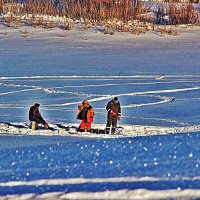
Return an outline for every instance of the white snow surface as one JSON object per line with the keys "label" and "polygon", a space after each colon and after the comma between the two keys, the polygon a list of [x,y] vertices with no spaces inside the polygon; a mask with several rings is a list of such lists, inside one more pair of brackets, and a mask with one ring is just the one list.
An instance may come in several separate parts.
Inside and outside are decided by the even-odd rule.
{"label": "white snow surface", "polygon": [[[32,193],[24,194],[20,194],[1,196],[0,197],[3,200],[24,199],[22,200],[31,199],[79,199],[116,199],[166,199],[170,198],[177,199],[189,199],[198,198],[200,195],[200,190],[196,189],[189,189],[181,190],[181,187],[176,189],[164,190],[152,190],[142,189],[130,190],[126,189],[114,191],[110,190],[109,191],[93,192],[73,192],[69,193],[59,192],[50,192],[42,194],[36,194]],[[139,178],[135,177],[120,177],[118,178],[80,178],[58,179],[44,179],[32,181],[15,181],[3,183],[0,183],[0,186],[4,187],[23,186],[32,186],[57,185],[72,184],[77,185],[75,184],[92,183],[101,183],[108,182],[106,183],[112,182],[110,183],[119,182],[139,182],[145,181],[150,183],[156,181],[169,181],[167,180],[173,181],[180,180],[179,178],[166,178],[144,177]],[[195,178],[187,177],[182,177],[181,180],[196,180],[200,180],[200,177],[193,177]]]}
{"label": "white snow surface", "polygon": [[[131,137],[142,136],[161,135],[179,133],[187,133],[196,132],[200,131],[200,125],[196,126],[173,127],[152,126],[132,125],[121,125],[123,126],[120,126],[124,128],[121,134],[96,134],[88,132],[78,132],[74,131],[77,127],[78,129],[78,124],[65,123],[55,124],[49,124],[53,129],[54,130],[43,129],[45,128],[41,127],[40,126],[38,130],[31,130],[28,123],[17,122],[13,123],[0,123],[0,134],[21,135],[37,135],[56,136],[54,135],[61,136],[65,136],[86,137],[109,138],[122,137]],[[105,129],[105,124],[93,124],[93,128],[100,129]]]}
{"label": "white snow surface", "polygon": [[191,199],[198,198],[200,195],[200,190],[190,189],[188,189],[181,191],[179,189],[169,190],[158,190],[154,191],[143,189],[132,190],[128,190],[124,189],[126,190],[110,191],[96,192],[92,193],[88,192],[75,192],[64,194],[66,193],[60,192],[52,192],[39,195],[37,194],[32,193],[19,195],[14,195],[0,196],[1,200],[11,200],[18,199],[23,200],[36,199],[48,199],[52,200],[59,199],[57,200],[64,199],[75,199],[73,200],[82,199],[88,199],[86,200],[94,199],[98,200],[100,199],[115,200],[117,199],[122,200],[127,199],[125,200],[140,199],[146,199],[150,200],[155,199],[155,200],[164,199]]}
{"label": "white snow surface", "polygon": [[[87,30],[83,32],[75,28],[71,31],[63,31],[57,28],[51,31],[45,30],[41,28],[23,27],[19,29],[7,28],[0,26],[0,50],[1,56],[0,73],[0,86],[2,89],[0,96],[3,100],[0,103],[1,114],[2,118],[7,115],[9,118],[16,113],[7,114],[7,110],[14,108],[26,109],[24,113],[20,113],[23,117],[23,122],[18,122],[0,123],[0,135],[32,135],[82,137],[106,138],[131,137],[200,132],[199,114],[194,115],[190,122],[184,119],[189,119],[193,111],[198,109],[197,104],[199,105],[199,95],[193,96],[199,92],[200,64],[199,55],[200,29],[197,27],[188,29],[177,27],[180,37],[169,36],[161,37],[152,32],[136,37],[129,33],[117,33],[112,36],[103,34],[99,31],[95,29]],[[152,126],[148,125],[120,124],[124,129],[122,135],[106,135],[87,133],[72,134],[75,127],[79,127],[77,123],[54,122],[55,118],[47,118],[50,126],[55,129],[54,131],[46,130],[41,126],[39,130],[34,131],[29,128],[29,122],[24,122],[27,117],[27,112],[30,105],[32,105],[32,98],[27,104],[22,105],[27,99],[16,100],[11,97],[35,91],[41,91],[48,95],[56,94],[61,95],[65,95],[63,101],[54,103],[54,101],[45,103],[43,111],[47,111],[64,109],[70,112],[74,109],[71,105],[76,106],[79,100],[73,99],[69,101],[66,96],[71,94],[78,95],[81,99],[87,97],[93,103],[108,100],[114,96],[125,97],[146,96],[156,98],[156,101],[141,102],[137,103],[132,102],[122,105],[122,109],[141,108],[149,108],[159,106],[164,106],[174,102],[173,95],[177,95],[176,102],[181,103],[176,107],[186,105],[183,103],[188,102],[189,109],[182,108],[176,112],[181,114],[176,117],[169,117],[165,116],[165,111],[162,117],[155,115],[150,117],[143,113],[145,109],[140,112],[140,115],[136,115],[128,113],[129,117],[142,119],[146,117],[149,122],[152,119],[168,122],[173,122],[178,126]],[[18,199],[102,199],[191,199],[200,197],[200,189],[184,189],[178,188],[167,190],[149,190],[145,189],[108,191],[96,192],[75,192],[71,193],[55,192],[40,194],[31,193],[0,196],[1,200]],[[0,187],[24,186],[31,185],[35,186],[42,185],[52,185],[90,183],[117,182],[161,181],[170,179],[151,177],[133,177],[107,178],[94,179],[94,178],[45,179],[30,181],[21,181],[0,183]],[[103,93],[95,94],[89,92],[91,88],[109,87],[120,86],[124,87],[124,85],[141,87],[143,85],[150,87],[144,90],[135,91],[123,90],[111,94]],[[92,82],[79,85],[74,84],[64,85],[39,85],[38,82],[47,81],[54,83],[60,80],[99,80],[103,81],[99,83]],[[55,71],[49,63],[52,62],[51,56],[56,58],[57,54],[59,59],[58,65]],[[90,54],[96,54],[105,55],[105,60],[97,58],[93,63]],[[93,127],[104,129],[106,125],[94,122]],[[199,180],[199,177],[181,177],[181,180]],[[88,90],[82,93],[75,90],[77,88],[87,88]],[[118,80],[134,79],[132,82],[118,82]],[[81,75],[83,70],[90,70],[88,75]],[[22,32],[28,30],[28,37],[24,38]],[[64,68],[63,65],[68,70],[57,72],[56,70]],[[125,70],[124,74],[119,76],[119,72]],[[184,111],[189,113],[181,118],[180,115],[184,115]],[[44,52],[49,55],[48,59],[44,56]],[[113,70],[113,66],[118,64],[117,69]],[[160,84],[166,84],[165,87],[158,87]],[[108,80],[117,80],[114,82],[105,82]],[[115,50],[122,48],[123,52]],[[102,106],[98,110],[106,109]],[[75,121],[75,113],[72,113]],[[79,72],[76,70],[79,65]],[[131,54],[134,59],[130,59]],[[80,59],[78,63],[74,61]],[[64,89],[71,88],[70,91]],[[57,116],[56,121],[60,120]],[[40,57],[40,60],[34,59]],[[127,57],[125,53],[129,53]],[[35,57],[31,57],[33,53]],[[153,113],[150,109],[149,113]],[[192,122],[196,119],[196,123]],[[81,55],[80,58],[76,55]],[[190,113],[187,110],[191,109]],[[170,110],[173,111],[174,107]]]}
{"label": "white snow surface", "polygon": [[[3,75],[0,75],[0,87],[5,88],[9,88],[0,92],[0,97],[5,98],[5,102],[0,102],[0,109],[13,108],[28,109],[27,102],[24,106],[18,103],[8,102],[13,99],[8,95],[21,95],[30,92],[37,92],[42,91],[46,94],[65,95],[63,101],[58,103],[51,102],[44,105],[44,110],[48,111],[65,110],[71,112],[75,108],[67,106],[75,106],[81,101],[66,98],[67,95],[74,95],[80,98],[88,98],[91,103],[100,103],[105,100],[107,101],[116,96],[123,98],[142,96],[152,98],[156,98],[156,101],[133,103],[122,104],[122,109],[131,109],[139,107],[150,107],[168,104],[175,100],[172,94],[184,94],[188,92],[195,92],[200,90],[199,81],[200,76],[199,71],[200,62],[198,58],[200,29],[197,27],[187,28],[177,27],[180,36],[176,37],[167,35],[163,38],[151,32],[138,37],[128,33],[117,33],[112,36],[103,34],[97,29],[92,28],[81,32],[77,26],[72,30],[67,32],[56,28],[50,31],[41,28],[25,27],[21,27],[20,29],[6,28],[0,25],[0,33],[1,45],[5,48],[0,52],[6,56],[6,61],[1,62],[6,64],[9,76],[5,76],[6,69],[2,69]],[[11,51],[11,56],[20,49],[25,53],[29,52],[35,54],[34,48],[42,47],[41,51],[45,51],[49,55],[54,52],[49,46],[54,45],[60,55],[67,53],[66,60],[70,58],[68,54],[68,50],[74,52],[78,55],[81,51],[88,52],[101,50],[106,52],[101,55],[105,55],[109,50],[115,47],[120,49],[126,46],[131,49],[136,48],[142,58],[151,57],[147,54],[143,54],[143,47],[148,47],[148,52],[154,51],[161,57],[157,60],[153,60],[152,65],[156,65],[155,70],[149,72],[150,66],[147,67],[142,65],[147,64],[148,60],[141,64],[143,72],[134,73],[136,61],[133,64],[133,73],[128,73],[118,76],[114,73],[110,74],[106,71],[103,73],[94,75],[92,71],[88,71],[89,75],[86,74],[80,75],[82,68],[80,63],[80,69],[73,70],[74,75],[68,75],[59,73],[55,75],[52,73],[45,75],[43,67],[38,67],[38,72],[41,68],[42,75],[17,73],[16,63],[12,63],[11,67],[7,63]],[[199,123],[189,123],[175,119],[149,117],[145,119],[159,121],[172,122],[182,127],[170,126],[126,125],[124,123],[127,118],[133,118],[133,116],[128,116],[122,115],[124,122],[119,125],[124,127],[123,135],[98,135],[87,133],[82,133],[75,136],[100,137],[110,137],[139,136],[200,131],[200,127]],[[51,131],[42,129],[37,131],[29,130],[29,123],[0,123],[0,133],[5,134],[38,135],[69,135],[67,130],[63,128],[59,128],[54,122],[52,117],[50,126],[57,130]],[[120,89],[126,86],[130,88],[137,86],[153,87],[140,91],[118,91],[118,94],[114,93],[110,94],[104,93],[95,94],[90,92],[90,88],[96,88],[97,92],[101,91],[103,87],[121,86]],[[172,68],[170,60],[180,56],[177,52],[177,47],[181,53],[185,52],[185,59],[183,54],[180,58],[187,60],[191,60],[186,67],[184,63],[177,60],[180,67],[174,67],[175,71],[171,73]],[[61,80],[80,81],[81,84],[60,85],[56,83]],[[162,66],[164,62],[167,67],[162,69],[163,74],[155,72],[159,60]],[[78,127],[78,124],[70,123],[63,123],[63,120],[59,123],[68,128],[75,126]],[[92,125],[95,128],[105,129],[105,124],[98,124],[98,119],[96,124]],[[46,80],[51,87],[33,83],[35,81],[41,82]],[[26,30],[30,33],[27,38],[23,38],[21,31]],[[187,58],[187,52],[193,52],[194,57]],[[99,112],[106,108],[100,107],[95,109]],[[172,85],[172,87],[156,87],[162,84],[165,86]],[[174,50],[174,57],[171,57],[169,52]],[[116,66],[116,72],[121,70],[121,66]],[[71,64],[67,63],[66,69],[71,68]],[[91,83],[84,83],[84,80],[91,80]],[[21,62],[18,61],[21,67],[26,70],[26,66],[21,66]],[[80,92],[83,88],[87,88],[86,92]],[[107,69],[107,66],[101,66],[102,70]],[[95,83],[96,80],[103,81],[99,84]],[[129,63],[125,59],[124,67]],[[179,99],[180,102],[184,101],[184,97]],[[52,86],[50,81],[58,85]],[[39,60],[44,65],[45,60]],[[194,71],[188,71],[191,66]],[[146,115],[139,118],[144,120]],[[67,45],[58,47],[62,43]],[[84,58],[89,61],[90,56]],[[163,54],[158,54],[163,49]],[[113,57],[110,62],[114,61],[115,57]],[[51,65],[46,68],[51,70]],[[193,98],[193,100],[199,100],[199,98]],[[1,113],[3,117],[7,113]],[[34,65],[33,59],[30,64]],[[192,49],[195,44],[196,49]],[[92,63],[95,67],[100,67]],[[106,82],[114,80],[116,82]],[[81,90],[74,91],[76,88]],[[11,50],[13,45],[14,50]],[[110,69],[113,70],[113,65]],[[20,73],[23,70],[19,69]],[[166,56],[167,60],[163,57]],[[15,41],[17,42],[15,47]],[[28,101],[31,101],[29,97]],[[123,81],[130,80],[127,82]]]}

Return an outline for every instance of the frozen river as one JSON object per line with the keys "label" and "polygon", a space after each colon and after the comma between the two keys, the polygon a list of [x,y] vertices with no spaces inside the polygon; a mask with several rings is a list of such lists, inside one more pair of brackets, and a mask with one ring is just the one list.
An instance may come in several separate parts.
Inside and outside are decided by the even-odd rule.
{"label": "frozen river", "polygon": [[28,120],[27,117],[29,107],[36,102],[41,103],[41,111],[47,120],[52,123],[61,122],[76,122],[75,118],[77,111],[77,104],[85,99],[89,99],[96,112],[95,123],[105,123],[106,113],[105,106],[107,102],[115,96],[119,97],[123,110],[122,124],[163,125],[169,126],[194,125],[199,124],[200,76],[200,46],[198,41],[194,37],[187,41],[185,38],[169,39],[152,38],[152,40],[142,41],[142,38],[136,39],[127,44],[110,42],[106,43],[106,39],[96,44],[82,40],[80,35],[79,42],[75,42],[69,39],[65,40],[57,38],[44,39],[32,38],[26,40],[19,38],[7,39],[3,38],[0,42],[0,92],[0,121],[5,122],[15,121],[24,122]]}
{"label": "frozen river", "polygon": [[[36,102],[41,103],[41,112],[48,122],[55,123],[76,123],[77,104],[88,98],[95,110],[95,123],[105,123],[106,119],[105,104],[115,96],[119,97],[122,107],[122,119],[119,124],[142,125],[177,126],[181,127],[199,125],[200,112],[200,51],[199,36],[191,31],[177,38],[161,38],[157,36],[140,37],[121,41],[121,36],[111,37],[93,33],[87,37],[84,33],[71,32],[66,39],[57,37],[57,32],[40,31],[38,34],[33,31],[31,37],[26,39],[20,37],[18,33],[7,36],[0,34],[0,122],[28,122],[28,111],[30,106]],[[125,198],[154,199],[183,197],[187,198],[200,197],[199,186],[200,145],[199,132],[159,136],[104,139],[70,137],[18,136],[0,135],[0,193],[6,200],[6,195],[13,195],[10,199],[25,198],[29,199],[50,198],[58,199],[67,198],[83,198],[87,199],[92,197],[108,199]]]}

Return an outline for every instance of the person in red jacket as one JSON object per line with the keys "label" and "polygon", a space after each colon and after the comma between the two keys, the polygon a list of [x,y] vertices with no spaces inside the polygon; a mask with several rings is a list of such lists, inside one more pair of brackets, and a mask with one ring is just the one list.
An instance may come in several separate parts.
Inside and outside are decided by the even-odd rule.
{"label": "person in red jacket", "polygon": [[84,131],[90,132],[91,130],[91,124],[94,120],[94,108],[89,104],[88,100],[84,100],[82,103],[82,105],[80,104],[78,105],[78,109],[79,111],[76,117],[77,119],[82,120],[80,125],[79,127],[79,131],[82,132],[86,132]]}
{"label": "person in red jacket", "polygon": [[107,112],[108,110],[107,120],[106,129],[106,133],[109,134],[110,132],[111,124],[112,126],[112,128],[111,133],[115,133],[117,125],[117,121],[119,121],[121,116],[121,108],[120,103],[117,96],[113,100],[109,101],[106,107]]}

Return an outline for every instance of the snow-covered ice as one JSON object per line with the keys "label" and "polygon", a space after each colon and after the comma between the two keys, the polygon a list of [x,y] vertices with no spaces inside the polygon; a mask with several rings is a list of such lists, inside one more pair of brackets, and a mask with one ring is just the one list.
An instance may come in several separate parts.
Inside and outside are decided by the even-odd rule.
{"label": "snow-covered ice", "polygon": [[[124,124],[122,132],[118,134],[96,134],[88,132],[83,133],[75,131],[79,128],[79,124],[66,123],[54,124],[49,124],[52,129],[52,130],[45,129],[41,126],[39,126],[39,130],[31,130],[30,128],[30,124],[28,123],[0,123],[0,134],[19,135],[32,135],[61,136],[68,136],[72,137],[73,136],[77,137],[104,138],[114,138],[129,137],[144,136],[163,135],[167,134],[188,133],[199,132],[200,130],[200,126],[192,126],[176,127],[172,127],[154,126],[128,125]],[[105,124],[93,124],[93,126],[97,129],[104,130],[105,128]]]}
{"label": "snow-covered ice", "polygon": [[99,139],[95,138],[80,137],[40,136],[23,136],[1,135],[0,140],[1,177],[0,188],[1,199],[33,199],[40,199],[45,197],[49,199],[98,199],[103,197],[103,199],[114,199],[119,198],[134,199],[136,194],[139,199],[160,199],[162,194],[164,198],[182,198],[191,199],[199,197],[199,184],[200,180],[199,171],[199,146],[194,144],[199,141],[199,133],[193,133],[187,134],[175,134],[146,137],[104,138]]}
{"label": "snow-covered ice", "polygon": [[[75,28],[68,32],[57,29],[50,31],[39,28],[24,27],[29,33],[27,38],[22,37],[20,30],[0,27],[0,152],[0,199],[69,199],[94,198],[113,199],[120,198],[132,199],[136,197],[140,199],[180,198],[187,199],[198,198],[200,194],[199,186],[200,146],[199,134],[200,86],[200,29],[195,27],[190,29],[178,28],[180,37],[168,36],[162,38],[150,32],[145,35],[136,37],[127,33],[117,33],[112,36],[103,34],[97,29],[91,29],[83,32]],[[88,98],[95,110],[95,120],[93,127],[105,129],[106,115],[105,104],[115,96],[119,96],[122,107],[122,118],[118,125],[124,127],[123,135],[103,135],[87,133],[69,134],[70,128],[77,127],[79,122],[75,118],[77,111],[77,104]],[[41,104],[41,113],[55,130],[53,131],[46,130],[42,127],[37,131],[33,131],[29,128],[28,113],[29,107],[36,102]]]}

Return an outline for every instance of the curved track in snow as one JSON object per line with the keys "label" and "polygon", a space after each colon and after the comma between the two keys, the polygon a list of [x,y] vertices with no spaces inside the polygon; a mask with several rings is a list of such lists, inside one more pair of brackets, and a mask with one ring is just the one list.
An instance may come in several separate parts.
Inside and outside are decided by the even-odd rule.
{"label": "curved track in snow", "polygon": [[[36,92],[40,98],[39,100],[43,98],[47,98],[52,99],[50,103],[43,104],[43,110],[53,110],[62,111],[72,110],[71,106],[75,106],[80,103],[83,99],[87,98],[91,103],[101,103],[109,100],[116,96],[120,98],[124,98],[124,104],[121,105],[123,109],[151,106],[151,107],[172,102],[177,99],[173,97],[172,94],[182,93],[183,94],[194,91],[200,91],[200,86],[199,75],[187,75],[183,76],[169,75],[171,76],[153,75],[139,76],[134,76],[32,76],[10,77],[0,77],[0,97],[6,97],[6,102],[0,99],[0,108],[4,109],[15,108],[27,109],[30,105],[27,104],[23,105],[18,104],[18,102],[13,103],[11,100],[13,99],[13,95],[23,95],[24,101],[30,102],[30,97],[32,92]],[[142,102],[144,101],[134,103],[134,99],[138,97],[142,99],[143,96],[148,101]],[[55,103],[57,100],[57,95],[62,95],[62,98],[59,97],[59,103]],[[99,106],[98,105],[97,110],[102,110],[106,108]],[[113,87],[118,91],[112,91]],[[133,103],[129,102],[131,97]],[[146,89],[137,89],[141,87]],[[159,120],[165,121],[165,118]],[[172,122],[177,120],[171,119]],[[109,95],[108,89],[111,91]],[[38,99],[36,97],[34,101]],[[170,121],[168,118],[166,121]],[[176,122],[180,124],[182,122]]]}

